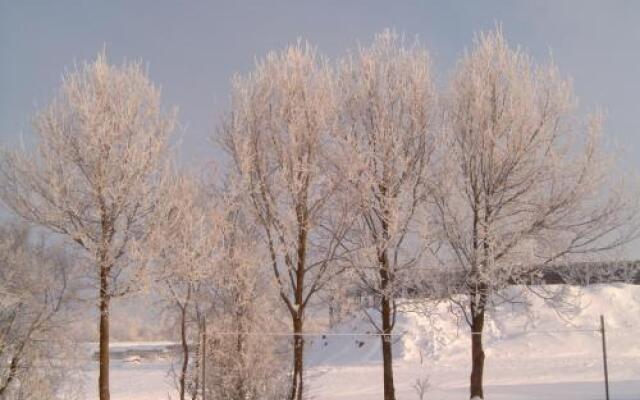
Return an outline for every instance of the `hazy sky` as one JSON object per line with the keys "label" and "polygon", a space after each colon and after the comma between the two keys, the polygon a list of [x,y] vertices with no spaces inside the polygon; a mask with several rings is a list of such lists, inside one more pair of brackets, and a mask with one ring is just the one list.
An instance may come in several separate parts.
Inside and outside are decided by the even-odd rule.
{"label": "hazy sky", "polygon": [[[437,1],[227,1],[44,1],[0,1],[0,144],[17,144],[20,136],[30,134],[30,120],[35,110],[47,103],[58,88],[62,72],[76,61],[91,59],[105,46],[111,62],[120,63],[124,59],[141,59],[148,64],[152,79],[162,86],[164,104],[178,107],[184,132],[181,160],[201,164],[216,156],[208,141],[229,95],[229,80],[233,73],[250,71],[255,59],[301,38],[306,38],[331,58],[340,56],[360,43],[369,43],[375,33],[391,28],[409,37],[418,36],[429,50],[435,63],[439,83],[443,84],[456,59],[470,46],[474,33],[492,28],[500,22],[509,41],[526,49],[541,62],[551,54],[563,73],[572,77],[584,111],[602,108],[607,113],[606,132],[608,138],[624,150],[625,166],[640,171],[640,8],[640,1]],[[627,250],[631,256],[640,257],[640,242],[636,241]]]}
{"label": "hazy sky", "polygon": [[606,127],[611,139],[626,149],[632,165],[640,169],[640,139],[637,134],[640,128],[640,2],[636,1],[440,1],[227,1],[39,1],[18,1],[0,0],[0,143],[16,143],[21,134],[29,134],[32,113],[50,99],[59,85],[62,72],[76,61],[93,58],[105,44],[111,62],[119,63],[124,59],[141,59],[148,63],[152,79],[163,87],[164,104],[179,107],[181,124],[185,127],[183,159],[203,161],[212,155],[207,140],[228,97],[229,79],[234,72],[248,72],[255,59],[271,49],[279,49],[301,37],[309,40],[330,57],[340,56],[359,42],[368,43],[374,34],[388,27],[412,37],[417,35],[433,55],[440,82],[444,82],[452,65],[478,31],[492,28],[496,22],[501,23],[510,42],[524,47],[542,61],[551,53],[563,73],[573,77],[576,90],[586,110],[601,106],[608,114]]}

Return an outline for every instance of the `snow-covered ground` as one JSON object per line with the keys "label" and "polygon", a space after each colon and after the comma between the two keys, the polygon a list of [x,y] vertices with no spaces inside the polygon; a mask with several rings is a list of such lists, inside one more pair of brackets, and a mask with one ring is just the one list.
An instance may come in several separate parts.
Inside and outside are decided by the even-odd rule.
{"label": "snow-covered ground", "polygon": [[[611,399],[640,399],[640,287],[628,285],[598,285],[585,289],[567,288],[572,294],[578,295],[582,308],[571,313],[569,321],[540,301],[535,299],[528,315],[512,305],[502,306],[486,323],[486,365],[485,370],[486,398],[494,400],[504,399],[541,400],[604,399],[601,337],[597,331],[600,313],[606,317]],[[446,305],[441,304],[428,314],[408,313],[400,315],[396,326],[394,374],[398,398],[404,400],[419,399],[413,387],[418,378],[428,376],[431,385],[424,399],[468,399],[467,388],[470,364],[469,333],[464,324],[451,316]],[[319,400],[347,400],[380,399],[382,391],[379,338],[363,336],[327,336],[312,339],[307,352],[309,398]],[[167,373],[170,367],[168,360],[139,361],[114,361],[111,374],[113,400],[137,400],[166,399],[171,392],[171,379]],[[355,318],[336,328],[333,333],[360,333],[372,331],[367,321]],[[88,374],[87,394],[96,393],[94,382],[98,367],[92,366]],[[131,348],[140,344],[130,344],[122,347]]]}

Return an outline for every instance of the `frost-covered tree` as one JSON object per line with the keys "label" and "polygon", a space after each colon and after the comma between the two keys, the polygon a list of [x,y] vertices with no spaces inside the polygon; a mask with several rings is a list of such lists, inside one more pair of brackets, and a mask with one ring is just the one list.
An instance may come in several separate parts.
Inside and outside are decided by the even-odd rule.
{"label": "frost-covered tree", "polygon": [[459,304],[471,329],[472,365],[470,380],[470,397],[483,398],[483,370],[485,357],[482,345],[482,335],[487,308],[504,287],[535,271],[539,267],[583,258],[588,254],[606,251],[623,244],[634,233],[635,207],[622,190],[617,174],[610,174],[611,159],[606,153],[600,139],[600,120],[596,116],[583,123],[576,113],[576,104],[569,82],[561,77],[554,65],[536,65],[526,53],[508,46],[500,30],[477,36],[473,50],[460,60],[450,83],[444,106],[447,143],[440,183],[434,193],[436,223],[440,226],[445,243],[444,261],[462,270],[465,279],[462,286],[452,289],[456,293],[466,293]]}
{"label": "frost-covered tree", "polygon": [[211,202],[202,189],[202,185],[192,175],[175,173],[166,180],[161,193],[162,198],[155,211],[155,228],[146,245],[141,251],[144,258],[150,258],[155,269],[154,277],[158,291],[167,302],[170,309],[177,311],[178,328],[181,347],[181,360],[177,378],[177,384],[180,400],[185,400],[190,388],[193,393],[199,392],[194,381],[195,377],[190,377],[189,367],[194,361],[191,356],[193,348],[190,344],[198,342],[200,322],[197,317],[196,309],[207,294],[203,287],[213,286],[212,279],[217,273],[217,257],[222,254],[221,238],[224,222],[215,202]]}
{"label": "frost-covered tree", "polygon": [[376,36],[373,44],[367,48],[362,48],[353,56],[341,63],[339,72],[340,120],[335,153],[339,158],[341,177],[347,184],[342,192],[344,203],[349,204],[357,218],[349,234],[349,245],[353,247],[350,258],[352,269],[361,288],[376,299],[375,316],[365,309],[370,321],[381,336],[384,373],[384,400],[395,400],[392,363],[392,335],[397,313],[397,300],[408,281],[414,278],[416,264],[420,257],[419,234],[417,215],[426,199],[428,187],[426,181],[427,172],[436,143],[433,122],[436,94],[432,83],[430,60],[425,50],[416,43],[408,47],[396,33],[387,31]]}
{"label": "frost-covered tree", "polygon": [[158,188],[168,161],[168,137],[174,126],[174,113],[163,113],[160,101],[160,90],[151,83],[146,72],[139,63],[128,63],[121,66],[108,65],[105,54],[100,54],[94,62],[86,63],[65,75],[59,95],[34,119],[37,138],[35,150],[3,151],[0,163],[0,198],[12,210],[25,219],[66,237],[78,246],[91,261],[97,283],[100,317],[99,331],[100,345],[99,395],[101,400],[109,400],[109,307],[111,299],[135,289],[135,282],[141,271],[129,262],[129,246],[133,240],[143,239],[153,225],[149,221],[158,200]]}
{"label": "frost-covered tree", "polygon": [[286,353],[280,349],[280,340],[273,336],[261,336],[264,331],[282,330],[281,320],[273,310],[279,300],[270,283],[271,272],[264,267],[268,256],[259,242],[258,227],[246,218],[245,205],[233,190],[207,189],[205,184],[188,174],[171,174],[162,190],[162,199],[155,211],[155,229],[141,253],[152,262],[157,290],[167,302],[170,312],[175,315],[181,348],[179,366],[174,370],[179,399],[183,400],[187,398],[196,399],[208,397],[238,399],[282,399],[287,391],[284,387],[286,374],[273,372],[283,370]]}
{"label": "frost-covered tree", "polygon": [[77,272],[63,248],[34,239],[25,225],[11,223],[0,229],[0,398],[10,400],[33,399],[56,399],[63,393],[73,398],[74,363],[68,360],[78,356],[72,351],[73,343],[67,335],[67,328],[73,308],[75,290],[73,281]]}
{"label": "frost-covered tree", "polygon": [[303,388],[304,322],[307,307],[327,280],[331,261],[335,258],[343,229],[329,226],[344,221],[339,214],[340,208],[330,202],[337,185],[326,172],[331,166],[326,160],[326,144],[329,133],[334,128],[336,109],[334,82],[330,69],[309,45],[298,44],[278,53],[272,53],[257,64],[255,70],[248,75],[234,78],[231,106],[222,127],[222,139],[234,165],[234,172],[247,197],[247,205],[252,217],[261,230],[261,237],[267,248],[270,266],[281,299],[290,314],[293,340],[293,369],[289,399],[302,399]]}
{"label": "frost-covered tree", "polygon": [[272,290],[271,272],[264,267],[269,257],[264,247],[260,245],[259,228],[248,219],[241,202],[237,202],[229,193],[225,193],[225,222],[222,234],[223,251],[216,272],[212,294],[214,304],[209,320],[208,339],[206,345],[206,388],[208,396],[215,398],[253,400],[279,400],[288,397],[286,366],[287,357],[286,344],[281,337],[262,333],[283,330],[286,326],[286,315],[277,312],[279,299],[277,293]]}

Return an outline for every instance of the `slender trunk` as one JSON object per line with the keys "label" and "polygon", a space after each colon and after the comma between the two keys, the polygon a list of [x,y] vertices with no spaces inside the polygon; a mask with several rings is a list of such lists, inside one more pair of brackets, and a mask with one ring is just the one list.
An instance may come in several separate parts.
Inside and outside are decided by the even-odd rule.
{"label": "slender trunk", "polygon": [[393,327],[393,313],[390,296],[388,292],[391,278],[389,271],[388,259],[386,252],[382,252],[379,258],[380,266],[381,290],[382,294],[381,301],[382,337],[383,373],[384,395],[384,400],[395,400],[395,394],[393,372],[392,340],[391,335]]}
{"label": "slender trunk", "polygon": [[302,334],[303,322],[302,318],[298,316],[294,316],[293,319],[294,348],[293,357],[293,369],[292,384],[290,396],[290,400],[302,400],[303,392],[303,373],[304,341]]}
{"label": "slender trunk", "polygon": [[[5,399],[3,397],[9,386],[16,377],[20,362],[22,353],[23,352],[30,335],[33,330],[33,324],[29,334],[22,341],[13,355],[12,354],[11,360],[9,363],[9,368],[8,375],[4,383],[0,385],[0,399]],[[2,353],[0,350],[0,354]]]}
{"label": "slender trunk", "polygon": [[101,192],[101,186],[98,189],[99,194],[101,227],[101,238],[98,262],[100,279],[99,306],[100,312],[99,335],[99,400],[110,400],[109,379],[110,358],[109,349],[110,335],[109,321],[110,293],[109,282],[111,269],[113,266],[112,261],[108,257],[110,245],[115,231],[114,225]]}
{"label": "slender trunk", "polygon": [[306,191],[303,191],[303,195],[296,206],[296,215],[298,224],[297,249],[296,282],[294,296],[296,309],[291,311],[293,326],[294,343],[292,387],[291,386],[290,400],[302,400],[303,396],[303,379],[304,349],[303,326],[305,305],[304,290],[305,286],[306,258],[308,226],[308,211],[306,207]]}
{"label": "slender trunk", "polygon": [[179,380],[180,400],[185,400],[186,383],[186,379],[189,360],[189,351],[187,339],[187,325],[186,321],[187,313],[187,307],[190,295],[190,287],[187,294],[187,300],[184,305],[180,306],[181,312],[181,339],[182,353],[183,357],[181,370]]}
{"label": "slender trunk", "polygon": [[[381,303],[382,337],[383,373],[384,400],[395,400],[395,393],[393,371],[393,365],[392,342],[391,334],[393,329],[395,314],[395,309],[392,309],[393,283],[394,277],[392,272],[387,250],[383,248],[378,250],[378,258],[380,281]],[[389,242],[389,213],[385,200],[381,205],[384,212],[381,221],[381,233],[384,245]],[[387,185],[380,185],[380,191],[383,195],[382,199],[386,199],[387,193]],[[376,242],[380,241],[374,235]]]}
{"label": "slender trunk", "polygon": [[108,282],[109,267],[104,264],[100,265],[100,299],[99,303],[100,313],[99,338],[99,400],[110,400],[109,379],[109,365],[110,361],[109,348],[109,306],[110,300]]}
{"label": "slender trunk", "polygon": [[14,358],[13,356],[9,365],[9,373],[7,378],[5,382],[0,387],[0,399],[5,398],[3,397],[5,393],[5,392],[13,380],[16,374],[16,372],[18,368],[19,358],[15,355]]}
{"label": "slender trunk", "polygon": [[[470,378],[470,398],[473,399],[477,398],[484,399],[483,388],[483,375],[485,356],[483,348],[482,337],[484,325],[486,300],[488,290],[487,286],[480,277],[478,271],[476,270],[475,278],[476,284],[475,288],[471,292],[471,302],[470,307],[472,322],[471,330],[472,352],[472,368]],[[485,204],[483,221],[484,235],[482,243],[483,257],[482,265],[485,271],[489,270],[491,266],[490,253],[490,235],[489,231],[490,221],[490,217],[492,213],[489,203],[485,199]],[[477,224],[474,224],[474,231],[477,235]],[[485,193],[486,198],[490,198],[490,193]],[[475,250],[479,249],[476,243]]]}
{"label": "slender trunk", "polygon": [[206,400],[207,389],[206,382],[206,360],[207,354],[206,356],[207,345],[206,322],[206,316],[203,316],[202,319],[202,400]]}
{"label": "slender trunk", "polygon": [[196,348],[196,352],[194,356],[194,362],[195,364],[193,374],[193,386],[191,394],[191,400],[196,400],[198,396],[200,388],[200,364],[201,344],[199,339],[201,335],[199,326],[198,329],[198,344]]}
{"label": "slender trunk", "polygon": [[472,302],[471,306],[472,314],[471,338],[472,350],[472,368],[470,378],[470,398],[484,398],[483,391],[483,373],[485,356],[482,341],[482,335],[485,315],[484,304],[481,304],[477,306],[473,303],[474,296],[472,296]]}
{"label": "slender trunk", "polygon": [[[246,370],[244,354],[244,337],[243,333],[244,327],[242,320],[246,312],[242,306],[239,306],[238,312],[236,314],[236,329],[238,333],[236,340],[236,352],[239,364],[239,368],[236,385],[236,393],[238,399],[246,399],[246,389],[245,374]],[[241,300],[237,298],[236,300],[239,305]]]}
{"label": "slender trunk", "polygon": [[384,396],[384,400],[395,400],[395,396],[393,370],[392,341],[391,335],[392,331],[391,322],[391,307],[389,298],[387,296],[383,296],[382,301],[382,324],[383,336],[381,336],[382,342],[383,368]]}
{"label": "slender trunk", "polygon": [[329,327],[330,329],[334,328],[335,322],[335,312],[333,304],[333,299],[331,299],[329,305]]}

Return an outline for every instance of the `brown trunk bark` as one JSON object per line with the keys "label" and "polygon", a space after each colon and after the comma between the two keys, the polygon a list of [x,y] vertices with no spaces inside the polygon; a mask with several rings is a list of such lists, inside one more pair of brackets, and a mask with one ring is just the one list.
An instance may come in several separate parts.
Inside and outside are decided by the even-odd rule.
{"label": "brown trunk bark", "polygon": [[[392,340],[391,335],[393,328],[394,310],[392,309],[391,298],[389,291],[393,279],[390,270],[388,255],[385,249],[378,254],[380,281],[380,287],[382,295],[381,300],[381,309],[382,337],[383,373],[384,400],[395,400],[395,395],[393,371]],[[383,238],[388,239],[388,226],[386,220],[382,220]]]}
{"label": "brown trunk bark", "polygon": [[382,326],[383,330],[382,341],[383,369],[384,400],[395,400],[395,394],[393,372],[392,342],[391,338],[392,326],[392,312],[389,298],[387,296],[383,296],[382,301]]}
{"label": "brown trunk bark", "polygon": [[475,310],[472,316],[472,333],[471,337],[472,347],[472,368],[470,378],[470,399],[476,397],[484,400],[483,389],[483,373],[485,356],[482,341],[482,334],[485,314],[484,307],[480,310]]}
{"label": "brown trunk bark", "polygon": [[[0,399],[5,399],[3,397],[9,386],[15,378],[17,374],[22,353],[24,349],[27,342],[27,338],[24,338],[11,358],[9,365],[9,372],[7,377],[4,383],[0,385]],[[30,332],[28,336],[31,334]]]}
{"label": "brown trunk bark", "polygon": [[180,400],[185,400],[186,384],[186,379],[189,360],[189,351],[187,339],[187,325],[186,321],[187,313],[187,305],[189,300],[190,294],[190,289],[188,289],[187,299],[187,303],[180,307],[181,311],[181,341],[182,353],[183,357],[181,371],[179,381]]}
{"label": "brown trunk bark", "polygon": [[308,224],[308,211],[306,207],[306,191],[302,191],[303,195],[299,200],[296,206],[296,215],[298,224],[296,276],[294,297],[295,299],[295,309],[290,309],[293,323],[294,344],[293,359],[293,373],[290,400],[302,400],[303,396],[303,380],[304,348],[303,327],[305,303],[304,293],[305,285],[305,277]]}
{"label": "brown trunk bark", "polygon": [[8,376],[6,380],[2,386],[0,386],[0,399],[3,399],[4,394],[7,389],[13,380],[16,374],[16,371],[18,367],[19,358],[17,357],[12,357],[12,359],[9,365],[9,372]]}
{"label": "brown trunk bark", "polygon": [[290,400],[302,400],[303,392],[303,373],[304,341],[302,334],[303,323],[301,317],[294,317],[293,320],[294,331],[293,329],[294,337],[293,368],[292,384],[290,396]]}
{"label": "brown trunk bark", "polygon": [[191,394],[191,400],[196,400],[199,394],[200,386],[200,356],[202,347],[200,341],[201,334],[200,329],[199,323],[198,325],[198,344],[196,348],[196,352],[194,356],[194,360],[195,366],[193,374],[194,374],[193,379],[193,388]]}
{"label": "brown trunk bark", "polygon": [[[470,378],[470,398],[473,399],[477,398],[484,399],[483,388],[483,375],[485,355],[483,348],[482,337],[484,325],[486,300],[488,290],[487,286],[480,277],[476,269],[474,276],[476,283],[476,287],[471,291],[470,302],[470,307],[472,322],[471,330],[472,354],[472,368]],[[484,226],[484,235],[482,247],[484,259],[482,265],[485,271],[489,269],[490,256],[489,235],[488,227],[490,223],[489,219],[492,211],[488,203],[485,203]],[[477,222],[474,222],[474,232],[477,232],[478,227]],[[486,198],[490,197],[490,193],[486,193]],[[477,241],[474,248],[478,248]]]}
{"label": "brown trunk bark", "polygon": [[206,316],[202,316],[202,358],[201,362],[202,370],[202,400],[206,400],[207,396],[206,370],[207,348]]}
{"label": "brown trunk bark", "polygon": [[[236,329],[238,333],[236,340],[236,351],[239,364],[239,373],[237,379],[236,389],[237,399],[244,399],[247,397],[245,387],[246,387],[245,376],[245,358],[243,353],[244,349],[244,336],[242,332],[244,332],[244,324],[242,323],[242,319],[245,315],[244,307],[240,306],[238,311],[236,314]],[[236,298],[237,303],[240,304],[240,299]]]}
{"label": "brown trunk bark", "polygon": [[99,336],[99,400],[110,400],[109,379],[109,366],[110,362],[109,347],[109,306],[110,300],[108,282],[108,278],[109,268],[103,264],[100,268],[100,299],[99,303],[100,313]]}

